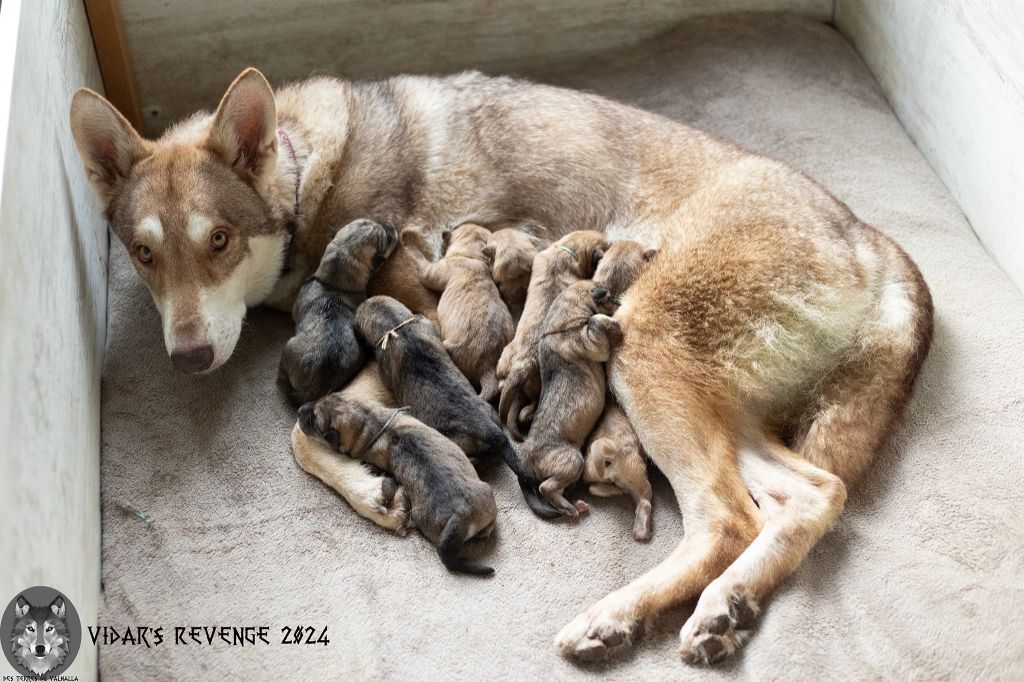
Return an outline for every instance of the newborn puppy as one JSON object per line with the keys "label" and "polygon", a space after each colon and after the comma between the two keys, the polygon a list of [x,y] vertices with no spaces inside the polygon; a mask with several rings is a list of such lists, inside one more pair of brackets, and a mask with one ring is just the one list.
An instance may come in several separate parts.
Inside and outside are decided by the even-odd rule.
{"label": "newborn puppy", "polygon": [[608,241],[603,234],[593,231],[578,231],[569,234],[538,254],[534,260],[526,301],[513,341],[503,350],[497,366],[498,379],[502,382],[499,414],[502,421],[517,440],[522,440],[519,423],[528,421],[540,393],[540,376],[537,358],[537,345],[543,320],[556,298],[568,285],[580,280],[589,280],[608,246]]}
{"label": "newborn puppy", "polygon": [[357,310],[356,321],[358,330],[374,351],[379,367],[380,378],[400,404],[409,406],[410,414],[453,441],[469,456],[474,458],[487,453],[497,453],[515,473],[528,504],[535,513],[548,519],[559,513],[540,497],[537,491],[538,482],[525,474],[511,444],[498,423],[493,408],[480,398],[449,356],[434,325],[422,316],[414,316],[408,308],[392,298],[379,296],[367,299]]}
{"label": "newborn puppy", "polygon": [[588,484],[591,493],[600,496],[611,496],[628,493],[635,502],[635,514],[632,535],[637,541],[647,541],[651,536],[652,489],[647,473],[646,459],[639,440],[623,409],[609,396],[606,408],[598,425],[590,437],[585,462],[583,481]]}
{"label": "newborn puppy", "polygon": [[501,297],[515,319],[522,313],[522,307],[525,302],[534,260],[538,253],[539,239],[521,230],[508,228],[491,233],[485,252],[491,259],[491,275],[499,290]]}
{"label": "newborn puppy", "polygon": [[453,443],[431,428],[397,408],[393,409],[349,399],[332,393],[313,404],[304,404],[299,411],[300,428],[309,436],[321,439],[339,451],[391,472],[401,485],[410,503],[409,517],[414,525],[436,546],[442,562],[451,571],[480,575],[492,575],[493,568],[459,557],[466,540],[490,535],[496,518],[496,505],[491,487],[480,480],[463,452]]}
{"label": "newborn puppy", "polygon": [[622,341],[623,335],[618,322],[609,316],[617,306],[608,290],[583,280],[571,285],[556,299],[544,321],[538,348],[539,362],[543,383],[539,402],[529,435],[521,450],[524,467],[528,474],[543,481],[539,488],[542,495],[566,515],[574,517],[587,508],[584,502],[570,503],[564,496],[564,490],[580,478],[585,467],[581,447],[600,416],[605,403],[606,381],[603,363],[609,359],[612,349]]}
{"label": "newborn puppy", "polygon": [[624,293],[633,283],[658,252],[654,249],[648,249],[638,242],[624,239],[611,243],[594,272],[593,279],[595,284],[605,287],[616,297]]}
{"label": "newborn puppy", "polygon": [[515,333],[512,318],[491,276],[490,261],[484,252],[491,234],[486,228],[465,223],[453,231],[441,233],[445,251],[442,261],[433,263],[428,261],[419,250],[410,244],[419,234],[410,230],[403,235],[404,242],[416,263],[422,283],[428,288],[442,293],[436,309],[444,346],[459,369],[479,390],[479,396],[489,403],[498,395],[498,383],[495,369],[499,355]]}
{"label": "newborn puppy", "polygon": [[354,331],[355,310],[365,298],[368,281],[393,251],[399,238],[394,227],[367,220],[356,220],[338,231],[329,244],[314,275],[302,285],[294,304],[292,314],[296,324],[295,334],[286,344],[279,366],[279,380],[288,398],[295,406],[318,398],[345,385],[365,365],[366,355]]}

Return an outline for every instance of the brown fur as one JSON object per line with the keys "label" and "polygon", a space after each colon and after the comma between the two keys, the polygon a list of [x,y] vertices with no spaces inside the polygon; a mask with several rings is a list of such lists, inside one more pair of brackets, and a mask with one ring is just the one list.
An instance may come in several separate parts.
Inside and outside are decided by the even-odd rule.
{"label": "brown fur", "polygon": [[537,349],[543,321],[554,301],[567,286],[579,280],[589,280],[608,246],[607,238],[598,232],[578,231],[567,235],[539,253],[534,260],[526,304],[519,320],[514,339],[503,350],[497,366],[497,375],[502,384],[498,415],[514,437],[521,441],[520,423],[525,413],[531,413],[540,395],[540,376]]}
{"label": "brown fur", "polygon": [[[421,282],[430,290],[442,292],[437,308],[437,314],[444,346],[460,370],[478,390],[481,398],[490,403],[498,394],[498,382],[495,369],[502,350],[512,338],[514,330],[511,314],[502,303],[498,290],[490,275],[490,261],[485,252],[491,233],[478,225],[464,224],[450,233],[444,232],[446,248],[443,259],[435,263],[428,262],[416,247],[409,250],[416,264]],[[407,246],[415,233],[407,231],[404,236]]]}
{"label": "brown fur", "polygon": [[521,316],[527,293],[534,260],[539,252],[538,247],[542,244],[541,240],[519,229],[507,228],[493,233],[488,242],[487,248],[492,260],[491,275],[499,290],[502,299],[508,307],[514,319]]}
{"label": "brown fur", "polygon": [[[573,228],[596,228],[660,248],[659,254],[624,296],[618,318],[627,337],[608,365],[609,384],[652,461],[665,473],[680,503],[686,531],[679,545],[662,563],[592,606],[562,629],[555,641],[567,656],[598,659],[635,642],[646,623],[680,602],[700,598],[681,632],[680,654],[689,662],[715,662],[735,651],[775,587],[793,571],[843,508],[847,486],[860,477],[902,413],[932,338],[931,296],[916,267],[892,241],[862,222],[822,186],[785,164],[762,157],[684,125],[590,94],[468,72],[444,78],[398,77],[370,84],[318,77],[273,92],[259,72],[249,69],[232,84],[214,115],[196,115],[152,142],[145,141],[97,94],[79,90],[71,106],[72,129],[87,172],[120,240],[132,250],[146,235],[140,220],[154,210],[164,224],[153,267],[140,268],[161,313],[168,350],[186,372],[222,365],[234,349],[245,308],[262,302],[285,307],[319,260],[330,230],[360,216],[433,233],[471,221],[493,230],[520,225],[554,240]],[[355,464],[341,483],[356,508],[386,525],[388,518],[373,511],[381,485]],[[219,262],[206,239],[187,241],[189,213],[226,224],[234,245]],[[415,275],[400,256],[390,261],[400,282]],[[296,154],[281,154],[275,125],[290,137]],[[191,361],[205,345],[215,348],[213,363]]]}
{"label": "brown fur", "polygon": [[646,459],[640,441],[621,407],[609,396],[603,415],[590,437],[586,450],[583,479],[592,494],[600,496],[611,496],[627,493],[636,504],[632,534],[637,541],[648,541],[651,536],[652,490],[647,473]]}
{"label": "brown fur", "polygon": [[603,365],[622,338],[619,324],[607,315],[616,309],[609,291],[587,280],[571,284],[556,298],[544,320],[538,342],[538,355],[542,386],[534,423],[521,451],[524,468],[541,481],[540,493],[567,516],[576,517],[584,505],[570,503],[564,496],[565,489],[577,481],[583,473],[584,461],[580,448],[600,416],[604,404],[606,385]]}

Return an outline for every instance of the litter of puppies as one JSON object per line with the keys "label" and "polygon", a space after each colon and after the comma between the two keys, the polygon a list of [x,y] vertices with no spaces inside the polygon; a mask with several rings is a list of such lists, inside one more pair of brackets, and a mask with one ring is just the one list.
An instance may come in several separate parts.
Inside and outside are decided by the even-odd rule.
{"label": "litter of puppies", "polygon": [[[299,407],[295,438],[300,436],[379,469],[394,480],[385,486],[386,506],[401,506],[399,534],[414,526],[435,545],[445,567],[456,572],[490,576],[494,569],[462,557],[464,543],[489,536],[498,520],[493,491],[478,475],[487,460],[500,459],[515,473],[529,508],[540,518],[579,517],[590,505],[565,496],[581,479],[597,497],[628,493],[637,505],[632,537],[642,541],[651,537],[651,492],[644,453],[627,417],[608,392],[604,366],[624,337],[614,315],[624,293],[657,253],[626,239],[612,243],[600,232],[576,231],[549,245],[525,231],[506,229],[495,232],[467,223],[442,234],[441,260],[428,260],[429,247],[417,232],[400,235],[393,227],[359,219],[336,232],[314,276],[302,287],[293,310],[297,330],[282,354],[280,380],[286,396]],[[425,288],[441,295],[435,311],[419,315],[391,296],[367,296],[367,286],[400,242]],[[522,445],[518,454],[502,426]]]}

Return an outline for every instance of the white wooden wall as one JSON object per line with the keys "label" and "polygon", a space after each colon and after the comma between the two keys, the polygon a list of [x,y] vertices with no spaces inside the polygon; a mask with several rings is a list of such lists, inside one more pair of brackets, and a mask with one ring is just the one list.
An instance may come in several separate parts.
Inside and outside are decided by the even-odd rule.
{"label": "white wooden wall", "polygon": [[[3,0],[0,16],[0,107],[10,105],[8,127],[0,115],[0,157],[4,164],[0,180],[0,473],[0,601],[4,605],[24,588],[42,583],[63,591],[77,608],[85,626],[96,624],[100,590],[100,508],[99,485],[101,359],[105,337],[108,232],[89,189],[68,128],[68,107],[73,90],[82,85],[103,89],[84,10],[80,0]],[[86,681],[96,678],[96,648],[84,644],[68,673]],[[9,103],[6,97],[5,82],[12,89]],[[13,23],[19,12],[16,41]],[[4,633],[3,646],[11,646]]]}
{"label": "white wooden wall", "polygon": [[119,0],[126,34],[133,58],[143,112],[149,133],[159,132],[169,122],[199,109],[215,107],[226,86],[244,68],[251,65],[263,70],[273,83],[302,78],[316,72],[362,77],[384,76],[404,72],[448,72],[471,68],[494,72],[513,72],[535,64],[572,56],[578,57],[645,40],[692,16],[744,11],[793,12],[824,20],[832,19],[833,0],[391,0],[174,0]]}
{"label": "white wooden wall", "polygon": [[875,75],[908,132],[949,187],[982,242],[1018,286],[1024,289],[1024,126],[1024,1],[1014,0],[836,0],[835,24],[853,43]]}

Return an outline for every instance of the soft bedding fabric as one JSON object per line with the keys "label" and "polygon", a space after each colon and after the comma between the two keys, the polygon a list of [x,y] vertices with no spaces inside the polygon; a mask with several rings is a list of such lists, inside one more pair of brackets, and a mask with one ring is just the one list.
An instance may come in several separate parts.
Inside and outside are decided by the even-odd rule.
{"label": "soft bedding fabric", "polygon": [[[108,645],[100,651],[104,679],[573,679],[598,673],[613,680],[685,679],[700,676],[749,679],[1012,678],[1024,671],[1024,512],[1021,471],[1024,400],[1024,297],[984,252],[954,201],[897,121],[862,62],[841,35],[827,25],[793,17],[743,16],[694,20],[658,39],[628,50],[531,75],[539,79],[601,93],[676,118],[793,164],[819,180],[866,220],[897,239],[919,264],[934,294],[937,333],[907,414],[835,526],[772,600],[750,643],[717,673],[683,666],[676,654],[677,634],[692,606],[683,606],[659,620],[636,650],[603,666],[581,668],[559,658],[551,638],[575,614],[666,556],[684,529],[674,499],[662,478],[656,484],[653,542],[643,546],[629,537],[633,506],[625,499],[593,500],[594,511],[580,523],[543,523],[530,514],[506,469],[493,477],[500,510],[494,546],[482,553],[498,572],[491,580],[447,574],[429,543],[417,535],[397,538],[356,515],[335,492],[297,468],[290,453],[289,430],[293,417],[274,386],[278,354],[291,329],[287,315],[261,310],[252,312],[233,360],[211,376],[191,377],[173,373],[163,347],[157,313],[119,244],[111,252],[109,332],[103,390],[103,624],[163,626],[166,640],[158,647]],[[271,646],[173,645],[173,626],[271,626]],[[280,627],[326,626],[330,645],[282,645]]]}

